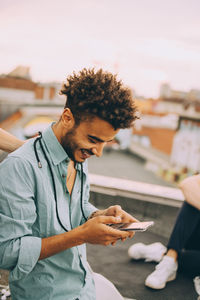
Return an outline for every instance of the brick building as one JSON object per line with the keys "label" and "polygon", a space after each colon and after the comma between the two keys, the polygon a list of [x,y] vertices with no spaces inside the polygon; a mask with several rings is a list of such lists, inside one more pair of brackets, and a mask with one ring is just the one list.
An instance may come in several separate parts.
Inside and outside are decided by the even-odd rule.
{"label": "brick building", "polygon": [[37,83],[32,81],[29,70],[29,67],[19,66],[9,73],[4,75],[4,74],[0,76],[0,101],[10,101],[27,103],[34,100],[44,100],[49,101],[54,100],[58,98],[58,91],[60,87],[58,83]]}

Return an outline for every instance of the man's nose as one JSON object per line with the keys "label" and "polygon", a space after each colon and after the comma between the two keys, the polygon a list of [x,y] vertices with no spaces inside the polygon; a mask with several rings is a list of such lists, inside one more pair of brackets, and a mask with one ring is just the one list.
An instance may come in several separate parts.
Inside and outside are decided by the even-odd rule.
{"label": "man's nose", "polygon": [[106,143],[98,143],[100,144],[96,144],[94,148],[92,150],[93,154],[97,156],[98,157],[102,156],[103,149]]}

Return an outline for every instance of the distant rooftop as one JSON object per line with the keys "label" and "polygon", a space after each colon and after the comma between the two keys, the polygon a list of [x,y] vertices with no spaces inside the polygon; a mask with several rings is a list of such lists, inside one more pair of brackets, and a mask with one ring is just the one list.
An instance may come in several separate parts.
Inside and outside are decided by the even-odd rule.
{"label": "distant rooftop", "polygon": [[24,79],[31,80],[30,71],[30,67],[26,66],[17,66],[16,68],[7,74],[7,76],[11,77]]}

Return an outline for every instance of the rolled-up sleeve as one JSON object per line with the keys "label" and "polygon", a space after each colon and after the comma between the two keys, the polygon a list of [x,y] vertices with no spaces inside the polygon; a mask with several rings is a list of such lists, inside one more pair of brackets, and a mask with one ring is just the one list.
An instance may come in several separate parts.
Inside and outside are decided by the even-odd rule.
{"label": "rolled-up sleeve", "polygon": [[18,255],[18,259],[17,263],[15,267],[12,271],[10,278],[11,281],[16,280],[17,280],[23,276],[25,276],[32,271],[32,270],[36,264],[40,255],[41,247],[41,238],[29,236],[26,236],[21,238],[19,250]]}
{"label": "rolled-up sleeve", "polygon": [[11,270],[10,280],[18,280],[30,273],[39,259],[41,248],[41,238],[33,235],[33,231],[32,229],[37,217],[34,193],[35,187],[33,170],[30,164],[25,160],[15,157],[8,157],[0,166],[0,244],[0,268]]}

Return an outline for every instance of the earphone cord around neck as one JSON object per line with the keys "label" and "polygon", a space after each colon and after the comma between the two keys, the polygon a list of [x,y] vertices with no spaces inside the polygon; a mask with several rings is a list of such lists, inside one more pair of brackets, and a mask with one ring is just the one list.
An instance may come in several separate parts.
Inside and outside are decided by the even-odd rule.
{"label": "earphone cord around neck", "polygon": [[[41,141],[42,137],[42,133],[40,131],[39,133],[39,137],[36,138],[33,145],[34,147],[34,151],[36,159],[37,159],[39,169],[40,168],[42,168],[42,166],[36,147],[37,142],[39,141],[40,146],[46,161],[48,161],[47,162],[51,175],[53,187],[54,195],[56,206],[56,215],[59,223],[62,228],[66,231],[68,231],[66,227],[63,225],[61,220],[60,219],[58,211],[57,199],[56,186],[52,168],[49,160],[47,156]],[[83,206],[83,167],[81,162],[81,192],[80,201],[81,211],[84,219],[87,221],[87,219],[84,213]]]}

